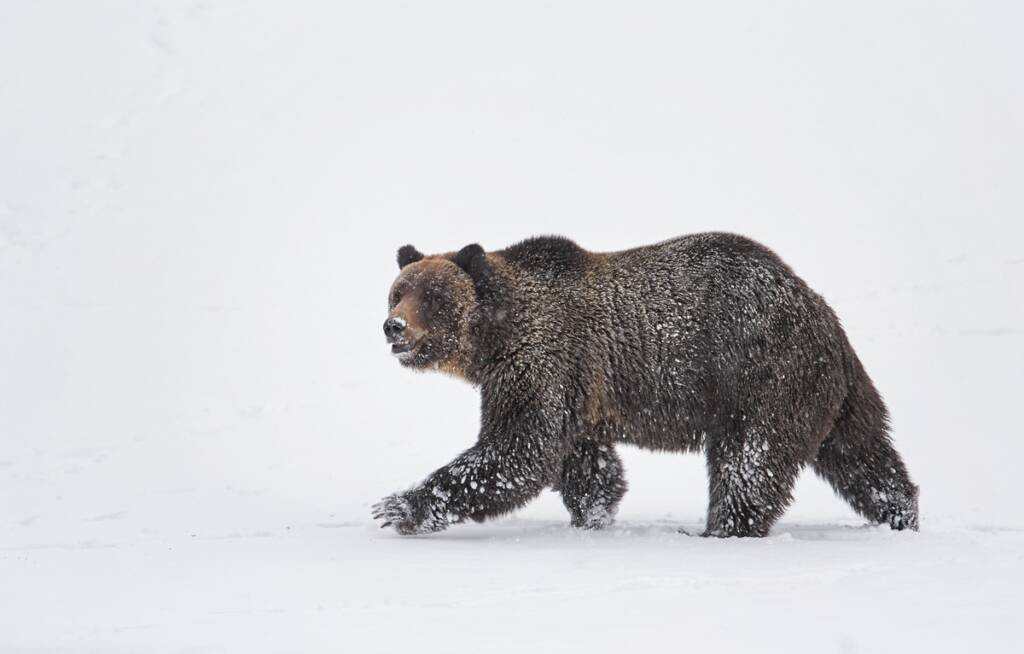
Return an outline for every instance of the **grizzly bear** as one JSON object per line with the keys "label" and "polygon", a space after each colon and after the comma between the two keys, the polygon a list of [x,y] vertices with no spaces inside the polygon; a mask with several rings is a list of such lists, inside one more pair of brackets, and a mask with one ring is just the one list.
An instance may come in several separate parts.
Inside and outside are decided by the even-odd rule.
{"label": "grizzly bear", "polygon": [[384,331],[393,353],[406,368],[441,370],[479,386],[483,401],[477,442],[408,491],[392,494],[373,506],[373,516],[402,534],[426,534],[469,519],[479,521],[514,511],[549,487],[560,492],[573,526],[592,530],[610,525],[627,487],[615,444],[626,443],[657,451],[706,452],[710,499],[704,536],[765,536],[791,502],[791,490],[806,463],[864,518],[899,529],[918,529],[918,492],[890,439],[887,410],[830,307],[771,250],[747,238],[727,233],[703,233],[618,252],[589,252],[563,237],[533,237],[500,251],[486,252],[476,243],[450,253],[426,256],[407,244],[398,251],[399,276],[391,287]]}

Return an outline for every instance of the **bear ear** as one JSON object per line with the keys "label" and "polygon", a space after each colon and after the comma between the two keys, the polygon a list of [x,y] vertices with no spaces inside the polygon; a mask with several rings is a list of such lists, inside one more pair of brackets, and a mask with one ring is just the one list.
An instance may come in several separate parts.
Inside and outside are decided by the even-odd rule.
{"label": "bear ear", "polygon": [[495,293],[497,284],[494,277],[494,271],[486,256],[484,249],[478,244],[473,243],[464,247],[455,254],[453,260],[457,265],[469,275],[480,299],[490,299]]}
{"label": "bear ear", "polygon": [[471,244],[464,247],[455,254],[454,262],[472,277],[474,272],[480,268],[481,263],[486,264],[485,252],[479,244]]}
{"label": "bear ear", "polygon": [[402,269],[408,265],[424,259],[424,255],[411,245],[404,245],[397,251],[397,262],[400,269]]}

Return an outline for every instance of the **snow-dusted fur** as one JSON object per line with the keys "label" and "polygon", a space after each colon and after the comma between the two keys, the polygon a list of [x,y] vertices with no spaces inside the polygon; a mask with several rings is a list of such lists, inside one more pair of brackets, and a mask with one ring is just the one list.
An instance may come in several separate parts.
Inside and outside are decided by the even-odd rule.
{"label": "snow-dusted fur", "polygon": [[706,452],[710,485],[706,536],[764,536],[787,508],[798,472],[807,463],[864,517],[900,529],[917,529],[917,491],[889,438],[886,409],[829,306],[770,250],[742,236],[709,232],[615,253],[591,253],[560,237],[533,238],[492,254],[473,244],[456,253],[426,257],[408,245],[399,251],[400,276],[392,288],[387,334],[404,366],[453,372],[481,388],[481,427],[477,443],[411,490],[387,497],[375,507],[374,515],[403,534],[428,533],[468,519],[483,520],[521,507],[547,486],[560,490],[574,526],[597,529],[611,523],[626,486],[614,444],[624,442],[655,450]]}

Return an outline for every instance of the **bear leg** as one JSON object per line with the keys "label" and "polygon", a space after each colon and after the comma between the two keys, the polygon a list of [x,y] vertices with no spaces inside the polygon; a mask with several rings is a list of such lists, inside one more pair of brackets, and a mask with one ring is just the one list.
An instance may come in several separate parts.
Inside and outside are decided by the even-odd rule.
{"label": "bear leg", "polygon": [[749,436],[723,439],[708,446],[709,506],[705,536],[724,537],[764,537],[792,501],[791,492],[801,467],[800,457],[781,451],[778,445],[761,436]]}
{"label": "bear leg", "polygon": [[563,502],[570,514],[572,526],[584,529],[601,529],[612,523],[620,501],[627,489],[621,460],[611,445],[602,445],[590,440],[584,440],[575,445],[570,454],[564,459],[560,476],[556,488],[561,494]]}
{"label": "bear leg", "polygon": [[918,530],[918,489],[912,482],[900,456],[894,448],[888,435],[887,418],[880,404],[874,409],[851,394],[831,432],[822,444],[812,465],[816,473],[831,485],[835,492],[849,503],[854,510],[870,521],[889,525],[894,530]]}

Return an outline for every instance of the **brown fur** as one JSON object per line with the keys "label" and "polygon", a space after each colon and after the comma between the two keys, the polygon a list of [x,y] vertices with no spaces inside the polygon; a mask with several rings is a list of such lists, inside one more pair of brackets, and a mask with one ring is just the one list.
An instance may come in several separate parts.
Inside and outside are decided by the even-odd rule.
{"label": "brown fur", "polygon": [[481,420],[477,443],[408,491],[386,497],[374,512],[401,533],[428,533],[468,519],[481,520],[515,510],[549,486],[560,490],[574,525],[593,529],[610,523],[626,485],[614,445],[623,442],[653,450],[706,452],[710,498],[706,534],[716,536],[762,536],[787,508],[798,472],[808,462],[862,515],[897,529],[917,529],[917,491],[889,437],[886,407],[860,364],[833,311],[775,253],[737,234],[692,234],[649,246],[608,253],[589,253],[564,237],[537,237],[490,254],[474,243],[454,253],[426,257],[409,244],[398,251],[400,297],[392,300],[385,334],[403,366],[445,371],[465,378],[481,388]]}
{"label": "brown fur", "polygon": [[[428,368],[462,378],[466,377],[465,362],[470,350],[468,346],[468,315],[475,303],[475,297],[472,285],[455,263],[451,259],[451,255],[436,255],[425,257],[407,264],[393,284],[389,293],[390,301],[389,319],[400,318],[406,322],[405,335],[409,340],[419,342],[433,335],[440,335],[454,339],[457,344],[447,356],[433,357]],[[453,315],[445,315],[449,322],[443,325],[430,324],[430,312],[425,306],[428,294],[440,290],[449,295],[456,309]],[[397,292],[400,297],[397,303],[392,302]]]}

